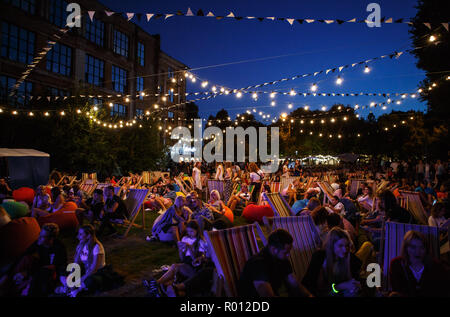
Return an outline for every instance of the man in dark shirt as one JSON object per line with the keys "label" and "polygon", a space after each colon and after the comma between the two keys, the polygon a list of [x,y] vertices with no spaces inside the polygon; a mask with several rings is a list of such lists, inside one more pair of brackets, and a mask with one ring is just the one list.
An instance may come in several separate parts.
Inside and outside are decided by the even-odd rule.
{"label": "man in dark shirt", "polygon": [[111,225],[111,220],[122,220],[127,218],[128,214],[126,206],[124,202],[121,198],[114,194],[114,187],[109,185],[105,190],[107,200],[106,201],[103,209],[104,213],[102,217],[102,222],[99,229],[98,233],[99,235],[103,234],[104,229],[107,228],[114,234],[118,231]]}
{"label": "man in dark shirt", "polygon": [[59,280],[59,277],[65,275],[67,264],[67,253],[64,245],[57,237],[59,233],[59,226],[53,223],[47,223],[42,228],[38,240],[30,246],[13,270],[13,280],[15,284],[15,289],[20,291],[21,295],[26,296],[47,296],[53,292]]}
{"label": "man in dark shirt", "polygon": [[245,265],[238,285],[239,296],[244,297],[270,297],[279,296],[279,290],[284,283],[287,287],[290,296],[312,296],[310,292],[297,281],[288,258],[292,248],[293,238],[288,232],[282,229],[278,229],[271,233],[268,239],[268,245],[261,250],[261,252],[250,258]]}
{"label": "man in dark shirt", "polygon": [[83,223],[83,219],[86,218],[92,223],[96,220],[99,220],[104,207],[103,194],[103,190],[99,189],[95,189],[93,193],[93,197],[88,199],[84,202],[81,203],[83,208],[79,208],[76,212],[78,220],[81,226]]}

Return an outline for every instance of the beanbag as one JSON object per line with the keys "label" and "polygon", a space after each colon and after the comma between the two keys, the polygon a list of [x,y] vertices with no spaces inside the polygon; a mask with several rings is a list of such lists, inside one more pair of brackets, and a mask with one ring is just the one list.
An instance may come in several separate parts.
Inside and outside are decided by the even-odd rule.
{"label": "beanbag", "polygon": [[40,228],[38,223],[35,218],[27,217],[13,220],[4,226],[0,228],[0,266],[13,262],[18,257],[24,253],[28,247],[29,247],[38,239],[40,232]]}
{"label": "beanbag", "polygon": [[13,191],[13,196],[14,200],[18,201],[23,201],[29,204],[30,205],[32,205],[35,195],[35,191],[31,188],[23,187]]}
{"label": "beanbag", "polygon": [[60,210],[47,216],[40,217],[38,218],[38,222],[41,227],[45,224],[48,223],[54,223],[58,225],[61,231],[66,230],[75,230],[78,226],[79,224],[75,211],[66,211]]}
{"label": "beanbag", "polygon": [[232,224],[234,221],[234,215],[232,211],[229,207],[225,206],[224,207],[224,212],[225,210],[224,216],[229,219]]}
{"label": "beanbag", "polygon": [[242,215],[248,222],[253,222],[257,221],[262,224],[262,219],[264,216],[269,217],[273,217],[274,213],[272,209],[269,205],[263,205],[261,206],[253,204],[251,204],[244,208]]}
{"label": "beanbag", "polygon": [[5,209],[11,218],[11,219],[15,219],[19,218],[24,217],[29,214],[29,209],[28,205],[23,203],[10,200],[5,200],[2,204],[1,206]]}
{"label": "beanbag", "polygon": [[75,202],[69,201],[70,202],[65,202],[63,206],[59,211],[76,211],[78,208],[77,204]]}

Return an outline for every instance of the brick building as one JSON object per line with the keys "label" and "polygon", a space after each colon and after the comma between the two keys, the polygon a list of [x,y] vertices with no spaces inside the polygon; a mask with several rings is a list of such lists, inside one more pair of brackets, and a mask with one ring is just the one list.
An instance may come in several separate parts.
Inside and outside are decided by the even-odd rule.
{"label": "brick building", "polygon": [[[61,0],[0,0],[1,45],[0,66],[0,104],[22,108],[32,107],[35,99],[30,100],[29,96],[69,96],[82,94],[91,97],[88,102],[106,107],[111,114],[125,119],[131,119],[153,109],[184,102],[186,88],[183,70],[188,67],[160,50],[160,35],[151,35],[137,25],[118,15],[107,16],[104,11],[112,11],[97,1],[91,0],[78,0],[82,10],[81,28],[73,28],[59,41],[31,73],[21,86],[15,98],[8,97],[9,91],[26,67],[46,44],[48,39],[59,29],[65,26],[68,13],[66,9],[68,2]],[[183,105],[159,113],[161,118],[173,118],[176,125],[184,116]],[[92,22],[89,16],[87,10],[96,11]],[[97,97],[102,96],[115,96],[110,99]]]}

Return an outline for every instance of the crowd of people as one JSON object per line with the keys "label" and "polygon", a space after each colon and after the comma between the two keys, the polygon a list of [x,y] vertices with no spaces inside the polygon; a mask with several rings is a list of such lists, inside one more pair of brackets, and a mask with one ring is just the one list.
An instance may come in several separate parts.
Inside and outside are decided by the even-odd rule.
{"label": "crowd of people", "polygon": [[[2,265],[0,273],[0,293],[18,296],[45,296],[60,294],[73,297],[105,290],[122,284],[123,280],[106,261],[105,250],[100,240],[107,236],[117,237],[117,222],[128,218],[129,214],[125,201],[129,188],[148,188],[150,192],[144,204],[147,211],[159,213],[146,240],[175,243],[178,248],[180,261],[168,267],[162,276],[143,280],[144,285],[151,296],[209,296],[215,269],[210,249],[203,236],[203,231],[220,230],[233,227],[233,217],[239,216],[248,205],[270,205],[263,194],[271,192],[270,182],[279,182],[288,176],[296,179],[278,191],[291,208],[294,215],[311,217],[324,245],[312,255],[306,275],[300,280],[294,274],[289,257],[293,244],[293,234],[279,228],[268,235],[268,245],[248,260],[240,276],[238,291],[241,296],[278,296],[286,290],[288,296],[322,297],[327,296],[450,296],[447,285],[450,280],[448,263],[433,257],[425,236],[418,231],[409,231],[403,238],[401,253],[390,264],[389,278],[391,285],[390,293],[381,293],[374,289],[369,289],[364,281],[367,264],[377,262],[381,249],[382,232],[385,221],[416,224],[412,214],[399,203],[400,191],[405,190],[419,193],[422,205],[428,213],[428,226],[439,227],[441,243],[448,243],[449,212],[448,195],[449,187],[448,164],[437,161],[435,165],[425,161],[411,162],[380,162],[358,166],[357,170],[347,165],[305,167],[299,160],[283,162],[276,173],[268,174],[254,162],[248,164],[185,162],[171,166],[169,175],[144,184],[136,174],[116,181],[114,176],[105,178],[108,187],[95,189],[90,197],[85,194],[78,183],[63,182],[58,186],[53,178],[47,185],[38,187],[27,216],[40,220],[61,210],[70,202],[76,205],[77,231],[78,244],[73,260],[68,260],[66,248],[58,238],[60,229],[56,223],[42,224],[38,239],[21,255]],[[82,267],[81,287],[68,286],[66,268],[70,261]],[[12,190],[4,179],[0,179],[0,201],[11,198]],[[316,182],[327,178],[334,192],[330,199],[322,199],[326,194]],[[0,206],[0,230],[12,221],[4,208]],[[208,179],[223,181],[223,192],[208,189]],[[365,178],[353,194],[351,188],[351,178]],[[375,190],[383,181],[387,185],[380,191]],[[114,194],[117,187],[121,188],[121,194]]]}

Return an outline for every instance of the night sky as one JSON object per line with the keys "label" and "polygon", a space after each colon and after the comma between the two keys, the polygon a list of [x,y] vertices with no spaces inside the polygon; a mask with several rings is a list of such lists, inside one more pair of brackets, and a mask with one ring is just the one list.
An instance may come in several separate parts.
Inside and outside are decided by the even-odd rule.
{"label": "night sky", "polygon": [[[382,24],[381,28],[370,28],[364,23],[324,24],[315,22],[311,24],[294,22],[292,26],[287,21],[268,21],[224,19],[219,21],[214,18],[174,16],[166,20],[162,18],[148,22],[144,15],[142,22],[132,19],[151,34],[160,34],[162,50],[192,68],[237,62],[284,55],[288,56],[196,70],[194,74],[210,83],[206,89],[202,88],[200,81],[188,84],[188,92],[205,91],[212,83],[234,89],[341,66],[412,48],[408,24]],[[261,0],[256,1],[242,0],[212,1],[200,0],[150,1],[128,0],[104,0],[100,2],[117,12],[156,13],[174,13],[179,10],[185,13],[189,6],[195,14],[201,8],[206,15],[210,10],[216,15],[228,15],[231,10],[235,16],[278,17],[316,19],[365,19],[368,15],[366,8],[371,1],[351,0],[317,0],[313,1]],[[312,84],[317,83],[319,93],[413,93],[417,91],[419,82],[425,78],[424,72],[416,67],[416,59],[408,52],[397,59],[386,58],[369,64],[371,71],[368,75],[363,72],[364,66],[346,69],[339,73],[320,74],[315,77],[308,77],[260,88],[266,90],[309,92]],[[384,97],[330,97],[276,96],[276,106],[271,106],[268,93],[254,101],[249,93],[239,99],[231,94],[206,101],[197,101],[200,117],[205,118],[223,108],[227,109],[232,117],[247,110],[255,109],[273,117],[307,105],[312,109],[330,108],[335,103],[366,105],[386,101]],[[376,1],[381,7],[381,16],[394,19],[415,17],[416,0]],[[389,105],[386,111],[376,108],[357,111],[365,118],[372,109],[376,116],[394,110],[426,110],[426,104],[409,97],[399,105]],[[335,83],[338,74],[345,80],[340,86]],[[293,103],[293,109],[288,109],[288,103]]]}

